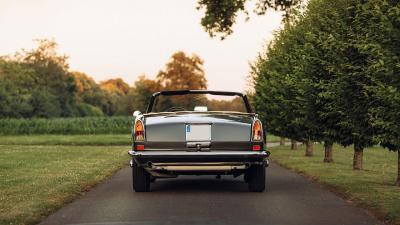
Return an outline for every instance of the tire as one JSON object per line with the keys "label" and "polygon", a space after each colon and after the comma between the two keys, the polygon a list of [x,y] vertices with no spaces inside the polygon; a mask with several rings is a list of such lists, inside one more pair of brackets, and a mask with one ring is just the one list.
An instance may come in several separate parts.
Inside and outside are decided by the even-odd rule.
{"label": "tire", "polygon": [[253,165],[248,169],[247,173],[248,183],[248,187],[250,192],[262,192],[265,190],[266,176],[266,169],[264,165]]}
{"label": "tire", "polygon": [[246,171],[243,175],[244,180],[247,184],[249,181],[249,173],[247,172]]}
{"label": "tire", "polygon": [[136,192],[149,192],[150,190],[150,176],[143,167],[139,167],[135,162],[132,167],[132,182],[133,190]]}

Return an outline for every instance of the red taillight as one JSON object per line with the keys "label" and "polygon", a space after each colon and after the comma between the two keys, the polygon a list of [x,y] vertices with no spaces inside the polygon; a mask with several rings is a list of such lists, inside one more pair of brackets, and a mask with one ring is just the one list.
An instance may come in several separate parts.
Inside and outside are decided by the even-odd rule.
{"label": "red taillight", "polygon": [[253,151],[257,151],[261,150],[261,146],[259,145],[253,145],[252,149]]}
{"label": "red taillight", "polygon": [[138,141],[144,141],[144,129],[143,122],[141,120],[137,120],[135,123],[135,130],[134,128],[135,140]]}
{"label": "red taillight", "polygon": [[262,128],[261,121],[257,119],[253,124],[253,128],[252,132],[253,136],[253,141],[261,141],[262,139]]}
{"label": "red taillight", "polygon": [[143,145],[136,145],[136,150],[141,151],[139,150],[144,150],[145,148],[145,146]]}

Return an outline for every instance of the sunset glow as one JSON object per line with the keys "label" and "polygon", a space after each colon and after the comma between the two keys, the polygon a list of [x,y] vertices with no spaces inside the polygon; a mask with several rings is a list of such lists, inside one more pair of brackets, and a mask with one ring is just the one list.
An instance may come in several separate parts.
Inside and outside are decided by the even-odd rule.
{"label": "sunset glow", "polygon": [[193,1],[174,0],[170,1],[97,1],[93,0],[83,1],[75,1],[21,0],[17,1],[3,0],[0,4],[0,26],[2,30],[0,41],[6,44],[0,45],[0,55],[9,55],[23,48],[29,49],[34,47],[33,39],[40,38],[54,38],[59,45],[59,51],[69,56],[70,69],[87,73],[97,81],[101,81],[106,79],[120,77],[131,85],[140,74],[145,74],[150,78],[154,78],[159,70],[163,69],[165,64],[173,53],[180,50],[189,54],[196,53],[205,61],[204,66],[209,89],[243,91],[246,87],[246,77],[249,71],[249,62],[253,61],[266,42],[272,38],[272,32],[280,27],[281,13],[271,11],[264,16],[252,16],[250,20],[246,23],[243,15],[238,16],[237,23],[233,28],[235,33],[222,42],[217,38],[211,39],[200,25],[200,20],[204,12],[196,10],[197,2]]}

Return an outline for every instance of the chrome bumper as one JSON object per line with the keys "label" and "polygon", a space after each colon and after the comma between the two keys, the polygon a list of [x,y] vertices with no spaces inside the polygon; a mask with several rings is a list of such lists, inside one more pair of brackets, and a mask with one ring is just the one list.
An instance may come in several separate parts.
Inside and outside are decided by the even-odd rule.
{"label": "chrome bumper", "polygon": [[211,152],[205,151],[173,151],[135,151],[131,150],[127,153],[133,157],[138,156],[170,156],[254,156],[267,157],[270,155],[265,151],[258,152],[252,151],[209,151]]}
{"label": "chrome bumper", "polygon": [[143,166],[146,170],[161,171],[176,171],[174,172],[183,171],[226,171],[243,170],[254,164],[269,166],[269,162],[267,158],[269,156],[269,152],[263,151],[259,152],[249,151],[218,151],[206,152],[168,151],[129,151],[128,153],[132,156],[131,167],[135,161],[139,165]]}
{"label": "chrome bumper", "polygon": [[227,171],[245,169],[249,167],[249,164],[243,163],[238,163],[222,162],[220,163],[153,163],[147,168],[154,170],[178,171]]}

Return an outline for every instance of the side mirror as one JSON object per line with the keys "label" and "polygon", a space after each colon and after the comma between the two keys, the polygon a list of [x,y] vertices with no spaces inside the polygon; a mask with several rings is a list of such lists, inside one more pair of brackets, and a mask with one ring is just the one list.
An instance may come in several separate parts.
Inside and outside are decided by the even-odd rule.
{"label": "side mirror", "polygon": [[134,111],[133,116],[133,117],[137,117],[142,114],[141,113],[141,112],[137,110],[138,111]]}

